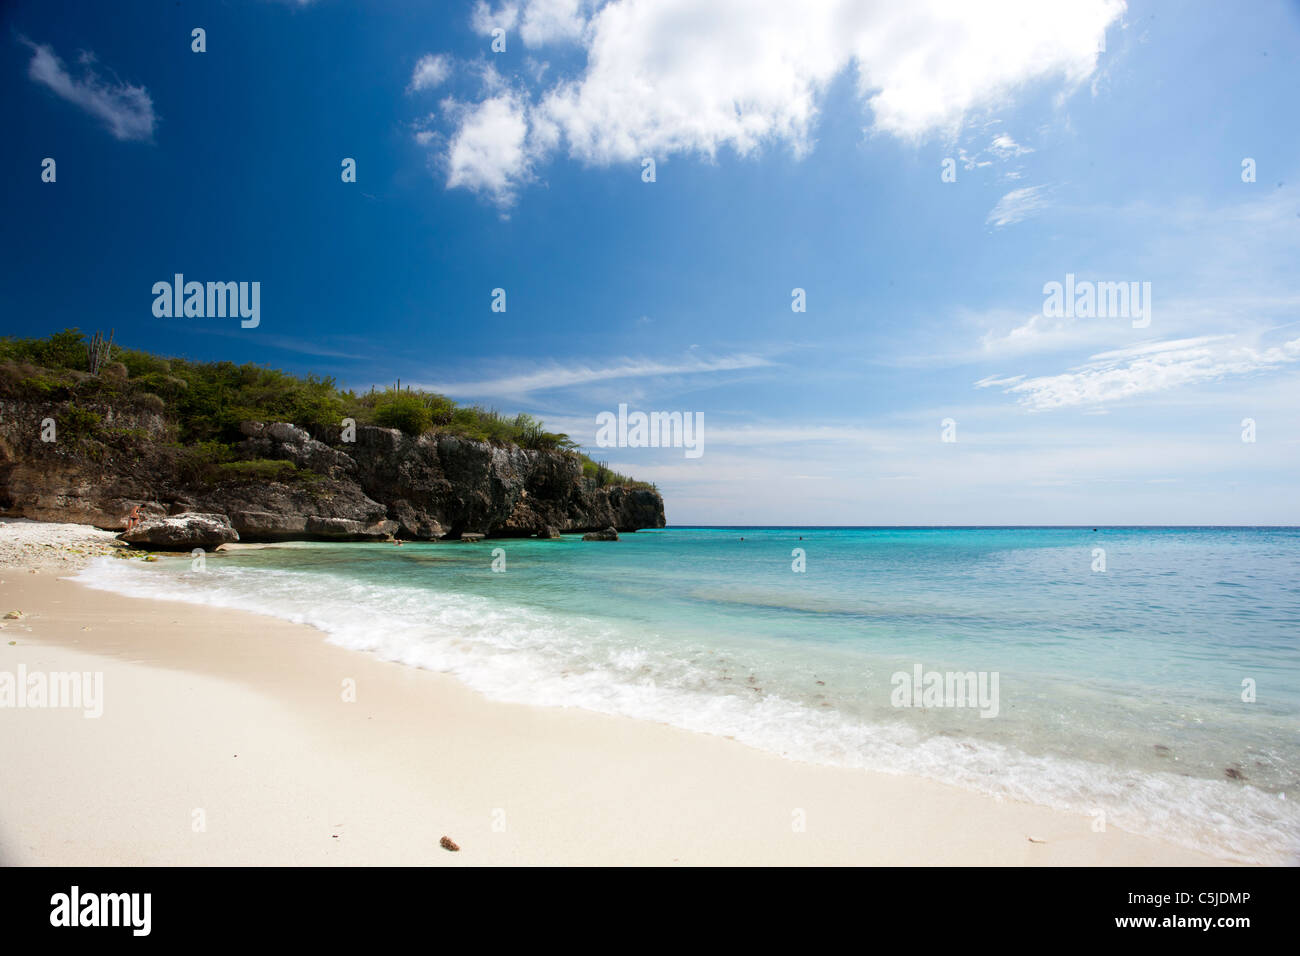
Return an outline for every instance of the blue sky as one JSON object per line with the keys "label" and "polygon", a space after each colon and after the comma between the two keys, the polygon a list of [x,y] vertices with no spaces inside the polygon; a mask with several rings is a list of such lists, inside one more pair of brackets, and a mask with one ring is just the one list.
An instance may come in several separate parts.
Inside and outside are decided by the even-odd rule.
{"label": "blue sky", "polygon": [[[1300,10],[1295,3],[1154,3],[1078,0],[1058,3],[918,4],[537,0],[503,4],[233,0],[225,3],[10,3],[1,15],[4,222],[0,330],[7,335],[115,327],[119,343],[199,359],[227,359],[332,375],[347,388],[401,381],[440,389],[460,400],[538,414],[618,469],[659,483],[671,523],[956,524],[1300,524],[1300,287],[1300,133],[1293,104],[1300,81]],[[155,318],[151,286],[179,272],[196,281],[260,281],[261,323],[251,330],[228,318]],[[597,414],[619,407],[704,414],[704,450],[594,447]],[[1078,281],[1150,283],[1150,319],[1045,316],[1045,283]],[[356,159],[357,182],[341,181],[343,158]],[[193,28],[206,30],[206,53],[191,51]],[[45,157],[56,159],[56,182],[40,180]],[[792,312],[792,289],[806,290],[806,312]],[[490,310],[495,288],[506,289],[506,312]],[[943,419],[954,420],[956,441],[941,441]],[[643,182],[643,158],[655,160],[655,182]],[[1255,421],[1255,442],[1241,441],[1245,418]]]}

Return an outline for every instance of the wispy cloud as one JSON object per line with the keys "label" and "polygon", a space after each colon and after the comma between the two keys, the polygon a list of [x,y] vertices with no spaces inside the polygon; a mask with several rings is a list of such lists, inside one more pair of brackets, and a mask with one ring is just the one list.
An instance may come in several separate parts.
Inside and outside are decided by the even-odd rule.
{"label": "wispy cloud", "polygon": [[34,53],[27,72],[31,80],[46,87],[62,98],[76,105],[105,123],[114,137],[120,140],[152,140],[156,121],[151,97],[145,87],[103,79],[94,68],[96,60],[93,53],[82,52],[77,60],[82,69],[80,77],[74,77],[50,46],[20,38]]}
{"label": "wispy cloud", "polygon": [[1061,374],[1035,377],[986,378],[975,383],[976,387],[1002,387],[1004,391],[1015,396],[1021,405],[1036,410],[1105,403],[1276,368],[1300,361],[1300,337],[1269,348],[1242,341],[1238,336],[1217,335],[1156,342],[1095,354],[1087,363]]}
{"label": "wispy cloud", "polygon": [[988,387],[1007,387],[1015,385],[1023,380],[1026,377],[1022,374],[1013,376],[1000,378],[996,376],[988,376],[974,383],[975,387],[981,388]]}
{"label": "wispy cloud", "polygon": [[604,381],[676,375],[711,373],[764,367],[772,364],[767,359],[753,355],[735,355],[712,359],[704,359],[673,363],[656,361],[628,360],[604,367],[559,365],[523,374],[476,381],[453,383],[437,383],[417,386],[460,398],[507,397],[518,398],[532,393],[581,386]]}
{"label": "wispy cloud", "polygon": [[[999,132],[987,146],[970,152],[964,146],[957,149],[957,157],[965,169],[972,171],[991,166],[996,162],[1004,163],[1036,151],[1018,143],[1008,134]],[[1020,178],[1021,172],[1017,169],[1003,172],[1004,178]]]}
{"label": "wispy cloud", "polygon": [[1039,185],[1012,190],[1003,196],[987,216],[986,223],[999,228],[1020,222],[1042,211],[1048,204],[1045,186]]}
{"label": "wispy cloud", "polygon": [[[366,361],[373,359],[354,344],[341,342],[334,349],[315,338],[308,339],[265,333],[259,330],[256,340],[259,347],[265,347],[283,351],[325,358],[345,359],[351,362]],[[209,325],[197,324],[187,328],[189,334],[218,336],[248,342],[249,334],[245,331],[234,331]]]}
{"label": "wispy cloud", "polygon": [[1008,159],[1034,152],[1032,148],[1022,146],[1007,134],[1003,133],[995,137],[988,149],[1001,159]]}

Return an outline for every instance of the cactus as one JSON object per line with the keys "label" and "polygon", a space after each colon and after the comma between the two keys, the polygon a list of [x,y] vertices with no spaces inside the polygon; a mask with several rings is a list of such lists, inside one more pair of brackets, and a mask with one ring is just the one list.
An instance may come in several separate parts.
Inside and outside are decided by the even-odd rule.
{"label": "cactus", "polygon": [[115,330],[111,329],[109,338],[105,340],[101,332],[95,332],[87,348],[88,356],[88,369],[92,375],[98,375],[101,369],[110,357]]}

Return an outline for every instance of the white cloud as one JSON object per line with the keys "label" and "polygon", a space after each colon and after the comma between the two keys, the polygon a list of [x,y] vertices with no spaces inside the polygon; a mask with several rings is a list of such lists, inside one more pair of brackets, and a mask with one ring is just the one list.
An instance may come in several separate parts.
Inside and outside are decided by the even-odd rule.
{"label": "white cloud", "polygon": [[1004,387],[1015,385],[1026,377],[1022,374],[1008,377],[988,376],[974,383],[975,387]]}
{"label": "white cloud", "polygon": [[1120,0],[1098,0],[1045,4],[1024,0],[986,4],[931,2],[866,8],[852,3],[844,4],[856,29],[853,44],[861,92],[877,91],[867,100],[875,115],[875,128],[907,138],[918,138],[934,130],[956,132],[966,114],[980,107],[1001,105],[1023,83],[1056,76],[1072,88],[1086,81],[1096,69],[1097,52],[1107,27],[1121,15],[1126,5]]}
{"label": "white cloud", "polygon": [[535,47],[555,42],[576,40],[580,38],[587,22],[582,13],[585,4],[580,0],[531,0],[524,9],[520,34],[526,46]]}
{"label": "white cloud", "polygon": [[490,35],[494,29],[502,29],[509,31],[515,27],[519,18],[519,7],[517,3],[508,2],[494,9],[483,0],[477,0],[471,20],[473,29],[482,36]]}
{"label": "white cloud", "polygon": [[50,46],[24,41],[34,52],[29,67],[29,78],[47,87],[59,96],[105,122],[113,136],[121,140],[152,140],[156,121],[151,98],[146,88],[125,83],[104,81],[93,68],[94,54],[83,53],[78,60],[83,68],[81,78],[73,77]]}
{"label": "white cloud", "polygon": [[1034,152],[1032,148],[1022,146],[1006,133],[996,136],[988,149],[1001,159],[1012,158]]}
{"label": "white cloud", "polygon": [[[1103,320],[1045,316],[1040,311],[1020,320],[1018,316],[1015,324],[1007,330],[1004,323],[996,319],[997,313],[990,313],[990,321],[996,322],[995,327],[991,327],[980,337],[980,350],[971,356],[980,359],[1002,359],[1036,353],[1094,350],[1115,344],[1117,335],[1134,334],[1126,323],[1117,323]],[[1187,319],[1183,313],[1179,318]]]}
{"label": "white cloud", "polygon": [[677,363],[642,360],[627,360],[615,365],[600,367],[577,365],[560,365],[524,374],[477,381],[419,386],[455,397],[473,398],[494,397],[520,397],[535,392],[574,387],[603,381],[674,375],[707,373],[764,367],[772,363],[759,356],[739,354],[715,359],[703,359]]}
{"label": "white cloud", "polygon": [[[851,0],[813,0],[795,5],[785,0],[611,0],[585,22],[584,5],[573,0],[533,0],[492,9],[480,1],[472,21],[479,32],[519,24],[525,46],[575,39],[586,49],[586,63],[579,73],[536,92],[520,105],[530,149],[538,158],[562,149],[581,162],[600,165],[682,153],[713,157],[726,147],[743,156],[769,144],[785,144],[798,156],[813,148],[813,132],[825,92],[838,75],[853,69],[859,97],[871,113],[873,130],[909,140],[958,131],[969,113],[1004,106],[1020,86],[1037,81],[1062,82],[1072,89],[1093,75],[1105,30],[1125,9],[1121,0],[1010,0],[988,5],[925,0],[903,4],[865,4]],[[481,156],[481,167],[496,160],[497,177],[515,186],[519,166],[514,149]],[[1024,148],[1001,136],[993,146],[1016,156]]]}
{"label": "white cloud", "polygon": [[[964,147],[957,147],[957,157],[966,170],[975,170],[991,166],[996,162],[1004,163],[1035,151],[1033,148],[1020,145],[1009,134],[1001,133],[994,137],[987,147],[970,152]],[[1007,179],[1020,179],[1022,174],[1019,168],[1007,170],[1002,175]]]}
{"label": "white cloud", "polygon": [[528,130],[523,106],[513,93],[503,93],[472,106],[447,103],[447,110],[460,115],[459,127],[450,142],[447,154],[448,188],[464,187],[489,197],[500,206],[511,205],[517,186],[531,179],[531,157],[526,142]]}
{"label": "white cloud", "polygon": [[1269,348],[1240,341],[1238,336],[1218,335],[1157,342],[1097,354],[1087,363],[1062,374],[1029,378],[1024,380],[987,378],[975,383],[977,387],[1002,387],[1025,407],[1035,410],[1097,404],[1151,394],[1191,384],[1210,382],[1276,368],[1300,361],[1300,337]]}
{"label": "white cloud", "polygon": [[1038,213],[1048,205],[1044,186],[1031,186],[1011,191],[1004,195],[988,215],[985,223],[1000,227],[1017,223]]}
{"label": "white cloud", "polygon": [[425,54],[416,64],[407,91],[414,92],[432,88],[442,84],[450,74],[450,62],[448,57],[444,55]]}
{"label": "white cloud", "polygon": [[594,0],[526,0],[522,3],[506,2],[495,8],[480,0],[475,7],[471,22],[475,31],[481,35],[490,35],[493,29],[501,28],[509,32],[518,26],[520,37],[526,46],[533,48],[556,42],[573,41],[581,36],[587,23],[585,10],[594,5]]}
{"label": "white cloud", "polygon": [[993,161],[981,158],[985,155],[984,151],[980,151],[970,155],[964,148],[958,148],[958,158],[965,169],[972,170],[987,167],[992,165]]}

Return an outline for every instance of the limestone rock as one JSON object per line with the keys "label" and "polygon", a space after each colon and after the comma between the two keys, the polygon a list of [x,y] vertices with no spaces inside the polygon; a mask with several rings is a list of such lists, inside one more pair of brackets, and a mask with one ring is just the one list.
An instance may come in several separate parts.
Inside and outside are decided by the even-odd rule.
{"label": "limestone rock", "polygon": [[239,536],[226,515],[189,512],[173,516],[147,518],[135,528],[117,536],[131,545],[163,550],[186,551],[196,548],[212,549],[222,544],[238,541]]}
{"label": "limestone rock", "polygon": [[[663,499],[654,489],[617,485],[599,486],[583,473],[581,458],[571,452],[531,450],[434,432],[416,436],[377,426],[300,425],[284,422],[243,422],[236,457],[291,462],[295,468],[242,474],[236,469],[197,474],[187,450],[178,448],[165,416],[151,408],[95,406],[93,410],[129,437],[118,447],[100,443],[40,442],[41,420],[58,412],[49,402],[0,397],[0,513],[48,521],[76,522],[120,531],[135,506],[149,519],[200,513],[227,517],[242,541],[329,540],[382,540],[391,533],[404,540],[458,539],[469,533],[493,537],[547,537],[612,528],[617,533],[665,526]],[[158,531],[170,543],[132,542],[155,547],[188,547],[193,533]]]}

